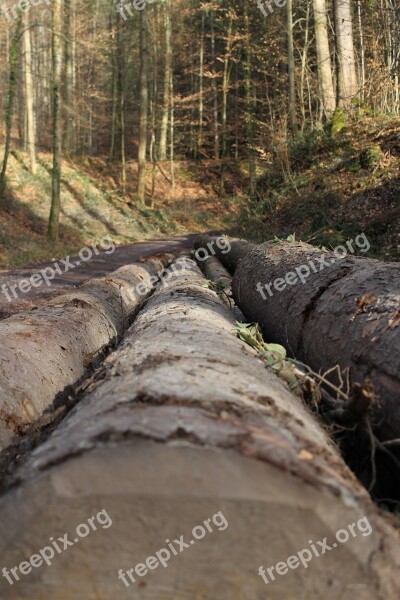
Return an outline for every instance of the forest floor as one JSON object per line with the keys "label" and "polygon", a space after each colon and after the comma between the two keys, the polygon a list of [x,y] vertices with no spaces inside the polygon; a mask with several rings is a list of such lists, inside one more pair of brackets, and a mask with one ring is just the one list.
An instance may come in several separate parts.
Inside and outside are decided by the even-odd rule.
{"label": "forest floor", "polygon": [[[71,256],[67,265],[60,264],[61,274],[57,273],[52,262],[42,263],[25,267],[18,267],[14,269],[0,272],[0,319],[7,318],[13,314],[28,310],[43,304],[54,297],[67,292],[73,287],[78,285],[91,278],[106,276],[122,266],[141,261],[146,258],[164,254],[174,254],[190,250],[193,246],[193,242],[197,234],[190,234],[155,240],[134,243],[116,247],[108,246],[99,249],[99,255],[92,254],[90,260],[84,261],[80,260],[78,256]],[[31,276],[49,268],[55,272],[48,285],[45,280],[41,279],[41,285],[31,288],[23,293],[15,287],[21,280],[28,280]],[[11,291],[13,285],[15,292]]]}
{"label": "forest floor", "polygon": [[[296,238],[331,248],[364,232],[371,243],[371,255],[388,260],[400,260],[400,120],[362,116],[333,135],[317,130],[299,137],[288,146],[287,141],[278,137],[268,141],[270,150],[257,165],[257,192],[252,199],[245,193],[248,185],[246,162],[226,162],[224,193],[220,197],[220,161],[177,161],[175,168],[175,187],[172,189],[169,163],[162,163],[156,168],[154,206],[138,207],[135,201],[137,174],[136,161],[129,161],[127,168],[127,189],[122,194],[117,163],[111,163],[105,158],[72,158],[63,160],[60,242],[55,248],[45,242],[51,191],[51,154],[41,153],[38,157],[38,173],[34,176],[29,172],[27,153],[15,150],[10,158],[8,173],[7,207],[0,211],[0,269],[31,265],[68,255],[76,255],[87,243],[98,241],[108,234],[117,245],[184,234],[216,230],[258,241],[295,234]],[[150,164],[148,174],[147,205],[151,205],[152,168]]]}
{"label": "forest floor", "polygon": [[[36,176],[30,173],[28,155],[21,151],[14,151],[10,157],[7,182],[7,206],[0,211],[0,269],[32,265],[57,257],[77,254],[79,249],[108,235],[116,245],[210,230],[228,229],[238,218],[240,197],[219,198],[216,188],[217,182],[211,173],[219,171],[210,162],[198,163],[177,162],[175,166],[175,189],[171,187],[169,164],[161,164],[156,170],[154,208],[137,206],[135,200],[137,173],[136,163],[132,161],[127,166],[127,188],[124,196],[121,192],[116,164],[111,164],[103,158],[64,159],[62,169],[60,234],[60,242],[55,248],[45,242],[51,194],[51,154],[38,154],[38,167]],[[148,176],[148,188],[151,188],[151,165]],[[151,204],[150,193],[146,203]]]}
{"label": "forest floor", "polygon": [[289,148],[278,140],[269,158],[269,163],[258,180],[257,195],[241,212],[239,233],[258,242],[276,236],[284,238],[295,233],[297,239],[332,248],[361,233],[366,233],[371,245],[370,256],[388,260],[400,260],[400,119],[374,118],[364,116],[353,121],[333,135],[318,130],[295,140]]}

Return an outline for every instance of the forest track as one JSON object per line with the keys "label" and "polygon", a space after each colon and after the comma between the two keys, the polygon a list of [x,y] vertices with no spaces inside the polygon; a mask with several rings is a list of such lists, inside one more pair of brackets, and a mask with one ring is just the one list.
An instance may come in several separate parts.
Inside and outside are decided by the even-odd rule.
{"label": "forest track", "polygon": [[[192,247],[193,241],[198,234],[189,234],[134,243],[117,247],[112,254],[107,254],[103,251],[98,255],[61,275],[56,275],[49,286],[44,283],[38,288],[32,287],[30,291],[26,293],[16,290],[19,298],[8,301],[5,295],[1,290],[4,284],[9,289],[11,285],[15,285],[22,279],[27,279],[42,270],[53,266],[52,262],[31,265],[24,267],[10,270],[0,271],[0,320],[9,316],[40,305],[60,294],[68,292],[68,288],[76,286],[89,279],[103,276],[114,271],[120,267],[159,254],[171,253],[173,254]],[[80,258],[76,256],[71,258],[71,263],[75,264]]]}

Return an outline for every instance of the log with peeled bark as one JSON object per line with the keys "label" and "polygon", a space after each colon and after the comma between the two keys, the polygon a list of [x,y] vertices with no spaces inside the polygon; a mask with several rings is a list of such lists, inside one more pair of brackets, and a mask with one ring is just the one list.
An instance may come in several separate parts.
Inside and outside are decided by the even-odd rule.
{"label": "log with peeled bark", "polygon": [[58,296],[43,306],[11,317],[0,322],[0,450],[22,435],[26,427],[37,419],[56,401],[60,403],[87,373],[87,368],[101,358],[108,347],[118,341],[129,325],[133,315],[143,301],[151,292],[159,271],[172,259],[172,255],[165,255],[138,263],[122,267],[106,277],[90,280],[69,293]]}
{"label": "log with peeled bark", "polygon": [[[234,321],[229,309],[214,292],[204,286],[205,280],[193,261],[183,260],[166,285],[159,288],[142,309],[118,349],[107,358],[76,406],[51,435],[28,456],[15,474],[13,484],[0,498],[0,551],[5,569],[0,582],[0,596],[12,600],[77,600],[180,599],[229,600],[233,598],[283,600],[303,599],[346,600],[398,600],[400,590],[398,575],[400,564],[399,530],[393,519],[382,514],[344,464],[333,443],[311,415],[272,370],[268,370],[254,350],[237,338]],[[53,542],[64,548],[65,533],[70,544],[60,555]],[[43,547],[51,565],[39,560]],[[34,553],[34,568],[26,563]]]}
{"label": "log with peeled bark", "polygon": [[[400,438],[400,269],[398,263],[385,263],[375,260],[353,256],[339,257],[343,250],[336,252],[323,251],[304,243],[269,242],[255,247],[240,263],[233,281],[234,298],[246,317],[261,324],[267,341],[281,343],[297,358],[303,361],[316,371],[324,372],[337,364],[343,369],[349,368],[352,382],[362,383],[371,379],[377,397],[369,407],[367,396],[365,408],[369,408],[375,435],[383,442]],[[352,426],[363,413],[361,405],[358,416],[355,404],[343,404],[334,416],[345,425]],[[396,462],[385,452],[390,473],[397,471]],[[366,236],[357,236],[359,247],[368,248]],[[390,451],[398,456],[395,446]]]}

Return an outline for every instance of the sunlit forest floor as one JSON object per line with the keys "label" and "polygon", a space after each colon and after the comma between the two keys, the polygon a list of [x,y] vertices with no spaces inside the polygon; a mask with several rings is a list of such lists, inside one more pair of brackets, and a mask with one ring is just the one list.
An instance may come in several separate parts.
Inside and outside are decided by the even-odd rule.
{"label": "sunlit forest floor", "polygon": [[230,228],[237,220],[240,209],[241,190],[233,190],[240,195],[219,199],[217,189],[218,168],[210,163],[175,163],[175,185],[173,190],[171,183],[168,163],[159,165],[156,172],[154,202],[151,208],[151,191],[152,169],[149,165],[148,182],[149,194],[146,208],[138,206],[135,197],[137,174],[136,162],[132,161],[127,166],[127,184],[125,194],[120,189],[118,166],[102,158],[76,158],[63,161],[61,192],[60,242],[55,249],[46,243],[46,235],[51,193],[51,154],[38,154],[38,167],[36,175],[32,175],[29,170],[28,153],[15,150],[10,158],[7,181],[7,206],[0,213],[0,269],[48,260],[53,257],[74,254],[87,243],[99,240],[108,234],[116,244],[121,244],[149,239],[155,239],[187,232],[197,232]]}
{"label": "sunlit forest floor", "polygon": [[366,233],[371,244],[371,255],[388,260],[400,260],[400,119],[362,117],[343,128],[334,135],[316,131],[293,142],[289,147],[277,141],[269,164],[258,181],[256,197],[244,209],[240,219],[240,232],[251,235],[257,242],[274,236],[285,237],[295,233],[297,238],[318,245],[333,247],[362,232]]}
{"label": "sunlit forest floor", "polygon": [[153,204],[151,199],[152,179],[152,165],[148,166],[147,207],[141,207],[136,204],[135,196],[137,169],[135,160],[128,163],[126,191],[122,193],[119,166],[103,158],[70,158],[63,161],[62,187],[61,237],[57,247],[53,248],[45,242],[51,190],[51,154],[39,153],[37,174],[33,177],[28,168],[28,155],[20,150],[13,152],[9,164],[7,184],[7,207],[0,212],[0,268],[29,264],[75,253],[86,244],[108,235],[118,244],[175,235],[179,233],[221,230],[258,241],[295,234],[297,238],[328,247],[333,247],[361,232],[367,233],[374,256],[391,260],[400,260],[400,121],[365,117],[342,128],[335,135],[318,130],[299,137],[289,145],[277,135],[264,159],[257,164],[257,192],[251,199],[248,195],[248,162],[226,162],[222,194],[220,180],[221,166],[218,161],[182,161],[175,164],[175,186],[172,188],[169,162],[160,164],[155,171]]}

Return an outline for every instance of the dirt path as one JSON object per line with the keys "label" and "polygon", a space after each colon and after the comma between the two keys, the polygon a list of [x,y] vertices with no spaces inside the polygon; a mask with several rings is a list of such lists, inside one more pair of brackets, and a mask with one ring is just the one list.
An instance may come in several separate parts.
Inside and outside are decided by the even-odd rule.
{"label": "dirt path", "polygon": [[45,268],[54,266],[52,262],[32,265],[22,268],[6,271],[0,271],[0,320],[15,313],[30,309],[65,291],[70,287],[77,285],[85,280],[111,272],[122,266],[159,253],[174,253],[192,247],[194,238],[199,234],[188,234],[169,238],[135,243],[117,247],[113,253],[109,254],[102,250],[98,256],[93,255],[92,259],[82,263],[78,256],[71,257],[70,264],[73,268],[68,268],[60,260],[60,268],[64,271],[66,267],[68,271],[54,277],[48,286],[43,280],[40,286],[36,287],[31,286],[30,290],[24,293],[18,288],[12,293],[9,286],[14,286],[22,280],[29,279],[33,274],[38,273]]}

